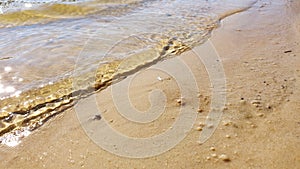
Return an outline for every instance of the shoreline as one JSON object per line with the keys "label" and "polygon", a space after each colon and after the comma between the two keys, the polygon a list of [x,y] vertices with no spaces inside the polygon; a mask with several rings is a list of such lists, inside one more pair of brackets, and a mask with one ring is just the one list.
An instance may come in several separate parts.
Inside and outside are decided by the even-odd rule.
{"label": "shoreline", "polygon": [[[297,29],[297,25],[289,26],[290,21],[286,21],[286,16],[294,16],[282,4],[284,0],[272,1],[260,1],[247,11],[233,15],[223,20],[220,28],[214,30],[211,39],[222,60],[227,80],[227,104],[221,122],[213,136],[206,142],[200,146],[196,141],[200,134],[199,123],[203,123],[208,112],[211,97],[210,92],[209,78],[203,63],[188,51],[177,58],[183,59],[193,72],[198,83],[200,92],[199,101],[202,112],[187,137],[174,148],[169,151],[158,156],[145,159],[131,159],[119,157],[101,149],[87,137],[78,120],[73,108],[56,117],[24,139],[18,147],[8,148],[2,145],[0,147],[1,168],[97,168],[101,167],[108,168],[156,168],[160,167],[169,168],[233,168],[241,166],[245,168],[291,168],[299,165],[299,156],[297,141],[299,137],[299,126],[297,110],[300,110],[299,103],[299,79],[300,71],[298,67],[299,63],[299,44],[297,40],[300,34],[294,34]],[[120,116],[114,106],[110,87],[96,94],[97,102],[106,111],[102,116],[110,121],[114,128],[123,133],[133,137],[148,137],[159,133],[169,128],[175,120],[179,112],[176,99],[180,98],[180,93],[174,80],[164,80],[169,78],[168,74],[147,69],[137,72],[142,75],[133,80],[130,96],[135,107],[144,112],[150,105],[148,98],[148,92],[155,89],[162,89],[167,97],[167,106],[166,111],[158,120],[144,126],[129,122]],[[230,158],[230,162],[224,162],[220,157],[223,153]],[[288,11],[282,17],[276,8]],[[270,20],[274,15],[279,17],[277,22]],[[292,18],[295,23],[299,23],[299,17]],[[171,63],[171,59],[158,64],[166,64]],[[299,6],[294,8],[296,12],[300,10]],[[156,77],[162,77],[163,81],[157,80]],[[251,20],[251,24],[247,23]]]}
{"label": "shoreline", "polygon": [[[236,3],[240,5],[229,5],[225,12],[220,8],[215,12],[219,17],[203,23],[207,28],[203,29],[204,33],[198,30],[194,33],[189,34],[195,36],[187,37],[183,34],[178,37],[181,40],[158,38],[152,38],[150,34],[139,35],[139,37],[131,36],[117,43],[114,48],[127,48],[127,46],[134,51],[139,50],[140,47],[132,48],[129,46],[133,45],[146,43],[150,46],[135,54],[129,54],[129,56],[122,59],[118,59],[114,60],[106,59],[102,62],[107,62],[100,65],[89,65],[91,67],[96,66],[94,72],[92,68],[85,72],[80,67],[75,69],[71,75],[64,74],[58,77],[54,76],[53,80],[43,82],[39,85],[33,85],[27,89],[26,85],[19,84],[13,88],[16,92],[8,96],[3,95],[2,100],[0,105],[1,109],[0,118],[0,144],[13,145],[17,144],[18,140],[28,133],[33,131],[42,125],[52,117],[64,111],[69,108],[82,98],[86,98],[96,92],[98,92],[110,85],[115,81],[121,80],[132,74],[164,60],[178,55],[202,43],[211,35],[211,31],[217,28],[220,20],[227,16],[246,10],[253,3]],[[144,41],[140,39],[149,39],[156,42]],[[111,54],[109,51],[108,55],[114,55],[114,49]],[[25,86],[24,91],[18,86]],[[131,41],[136,44],[127,45],[127,43],[132,43]],[[9,92],[4,89],[1,89],[5,92]],[[25,70],[19,72],[28,72]]]}

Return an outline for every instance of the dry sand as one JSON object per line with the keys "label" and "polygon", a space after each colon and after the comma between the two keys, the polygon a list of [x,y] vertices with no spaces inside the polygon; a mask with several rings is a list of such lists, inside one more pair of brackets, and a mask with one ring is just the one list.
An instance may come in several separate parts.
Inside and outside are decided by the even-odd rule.
{"label": "dry sand", "polygon": [[[211,40],[219,54],[225,70],[227,85],[227,98],[226,107],[220,124],[211,138],[201,146],[197,141],[201,132],[199,123],[203,123],[210,107],[211,91],[208,74],[202,62],[192,52],[188,52],[179,57],[165,61],[159,64],[166,66],[172,65],[172,60],[180,58],[190,67],[199,86],[199,99],[200,107],[203,111],[199,115],[192,129],[184,140],[170,150],[157,156],[144,159],[133,159],[117,156],[102,149],[90,139],[86,135],[78,120],[73,108],[57,116],[31,135],[23,140],[19,146],[12,148],[0,146],[0,168],[6,169],[27,168],[125,168],[230,168],[300,168],[300,76],[300,15],[300,2],[296,0],[265,0],[259,2],[249,10],[227,18],[222,22],[222,26],[214,32]],[[179,113],[179,105],[176,100],[180,97],[180,91],[175,80],[164,72],[156,70],[150,68],[137,73],[129,89],[130,97],[133,104],[138,110],[143,111],[149,109],[148,92],[158,88],[163,91],[167,99],[165,112],[157,120],[144,125],[133,123],[121,117],[115,108],[110,87],[96,94],[97,102],[100,108],[106,111],[102,115],[102,120],[106,118],[115,129],[129,136],[146,138],[162,132],[169,128],[174,122]],[[164,80],[157,80],[158,75]],[[118,84],[125,84],[126,80]]]}

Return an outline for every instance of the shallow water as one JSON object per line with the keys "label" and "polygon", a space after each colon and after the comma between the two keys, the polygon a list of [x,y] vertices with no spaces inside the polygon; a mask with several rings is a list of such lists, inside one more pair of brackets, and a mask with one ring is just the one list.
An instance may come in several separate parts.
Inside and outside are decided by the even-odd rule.
{"label": "shallow water", "polygon": [[36,0],[23,0],[2,4],[2,14],[0,14],[0,134],[0,142],[8,145],[13,141],[17,140],[44,123],[48,119],[54,115],[61,112],[75,104],[78,99],[88,96],[133,72],[169,57],[175,56],[204,42],[209,38],[211,31],[218,27],[220,19],[232,14],[247,9],[255,2],[251,0],[237,4],[234,0],[214,0],[210,1],[202,0],[160,0],[154,1],[122,0],[114,1],[104,0],[67,2],[46,0],[38,4]]}

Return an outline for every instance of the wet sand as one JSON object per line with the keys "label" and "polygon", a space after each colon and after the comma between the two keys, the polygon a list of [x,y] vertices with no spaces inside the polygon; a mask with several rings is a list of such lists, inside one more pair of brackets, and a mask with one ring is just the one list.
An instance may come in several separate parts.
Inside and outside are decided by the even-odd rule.
{"label": "wet sand", "polygon": [[[203,144],[198,143],[201,127],[210,109],[211,89],[209,77],[204,65],[193,52],[187,52],[178,57],[164,61],[154,66],[174,67],[174,61],[180,59],[191,69],[199,88],[198,98],[200,113],[187,137],[172,149],[160,155],[143,159],[134,159],[117,156],[102,149],[89,138],[81,126],[74,109],[69,110],[53,118],[42,127],[23,140],[19,146],[11,148],[0,145],[0,168],[120,168],[275,168],[296,168],[300,166],[299,140],[300,134],[300,123],[299,119],[300,103],[300,80],[300,46],[299,42],[300,36],[300,1],[274,0],[260,1],[247,11],[232,16],[222,21],[222,27],[213,32],[211,40],[222,61],[226,76],[227,88],[226,92],[227,100],[222,119],[215,132],[209,140]],[[148,98],[149,92],[157,88],[163,91],[167,99],[165,112],[156,120],[143,125],[128,121],[120,116],[115,106],[111,86],[96,94],[97,103],[103,112],[101,120],[107,120],[111,126],[120,132],[132,137],[146,138],[160,133],[170,128],[178,116],[180,109],[180,90],[175,80],[164,72],[156,70],[152,67],[136,73],[129,89],[129,96],[134,107],[141,111],[146,111],[150,105]],[[98,119],[94,118],[86,123],[97,123]],[[126,85],[126,80],[114,85]],[[187,98],[182,98],[183,105]],[[198,107],[192,107],[197,111]],[[186,100],[186,105],[181,106],[189,106]],[[87,112],[92,111],[87,108]]]}

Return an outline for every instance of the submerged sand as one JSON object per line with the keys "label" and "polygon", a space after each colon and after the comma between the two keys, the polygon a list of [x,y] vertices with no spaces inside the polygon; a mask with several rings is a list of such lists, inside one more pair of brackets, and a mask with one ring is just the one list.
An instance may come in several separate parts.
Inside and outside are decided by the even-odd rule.
{"label": "submerged sand", "polygon": [[[214,32],[211,41],[219,54],[223,64],[227,83],[227,102],[220,124],[210,139],[202,145],[198,143],[201,127],[210,108],[211,90],[208,73],[203,64],[191,51],[183,54],[177,58],[170,59],[157,64],[163,66],[172,66],[173,60],[178,58],[185,62],[192,71],[199,87],[199,102],[201,111],[192,129],[184,140],[172,149],[160,155],[143,159],[134,159],[117,156],[102,149],[89,139],[80,124],[73,108],[55,117],[42,127],[23,140],[19,146],[11,148],[0,145],[0,168],[156,168],[296,168],[300,166],[299,140],[300,85],[300,49],[299,45],[300,33],[300,1],[274,0],[259,1],[251,9],[222,20],[222,27]],[[150,68],[141,71],[134,75],[134,79],[129,89],[131,102],[139,111],[146,111],[150,105],[148,98],[148,92],[157,89],[163,90],[167,99],[166,109],[159,119],[144,125],[133,123],[121,117],[116,109],[110,87],[96,94],[97,102],[101,110],[105,110],[101,120],[107,119],[114,128],[120,132],[132,137],[149,137],[167,130],[174,122],[180,110],[177,101],[180,97],[180,91],[175,80],[165,73]]]}

